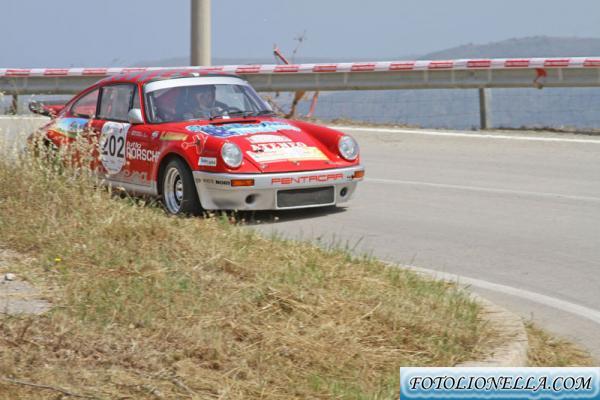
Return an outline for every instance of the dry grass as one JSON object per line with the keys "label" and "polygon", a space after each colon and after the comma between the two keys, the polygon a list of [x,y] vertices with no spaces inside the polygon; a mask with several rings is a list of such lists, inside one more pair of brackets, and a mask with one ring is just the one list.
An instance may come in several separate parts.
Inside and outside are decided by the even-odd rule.
{"label": "dry grass", "polygon": [[397,396],[399,366],[452,365],[476,357],[492,332],[478,319],[478,306],[451,285],[426,280],[406,271],[390,268],[374,260],[355,258],[342,251],[328,251],[306,244],[263,238],[254,232],[231,225],[227,218],[170,218],[157,206],[128,198],[120,199],[97,186],[91,174],[32,159],[10,162],[0,160],[0,245],[30,257],[11,265],[11,270],[35,284],[50,296],[55,308],[43,317],[0,317],[0,399],[56,399],[63,395],[59,390],[94,398],[293,399],[385,399]]}
{"label": "dry grass", "polygon": [[588,366],[594,366],[594,361],[590,355],[576,345],[564,339],[558,338],[552,336],[530,323],[526,325],[529,340],[528,365],[534,367],[565,367]]}

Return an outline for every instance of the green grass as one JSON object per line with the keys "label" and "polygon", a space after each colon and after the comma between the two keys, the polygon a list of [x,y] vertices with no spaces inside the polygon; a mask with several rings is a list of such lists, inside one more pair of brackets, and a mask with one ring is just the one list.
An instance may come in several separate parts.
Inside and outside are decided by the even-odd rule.
{"label": "green grass", "polygon": [[428,280],[369,258],[354,258],[347,250],[323,249],[309,244],[264,237],[247,228],[236,227],[227,217],[203,218],[173,218],[151,203],[115,196],[99,186],[92,174],[29,158],[14,162],[0,161],[0,246],[17,251],[24,257],[11,265],[11,270],[46,291],[55,309],[39,317],[0,317],[0,399],[57,398],[56,390],[30,387],[7,379],[47,385],[96,398],[103,398],[342,399],[387,399],[397,397],[399,366],[449,366],[477,357],[493,334],[479,318],[479,307],[450,284]]}

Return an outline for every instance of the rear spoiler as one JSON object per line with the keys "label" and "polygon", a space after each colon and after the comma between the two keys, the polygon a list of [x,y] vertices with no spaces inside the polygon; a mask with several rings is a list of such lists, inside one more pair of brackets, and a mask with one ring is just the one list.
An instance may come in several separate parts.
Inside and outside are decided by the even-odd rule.
{"label": "rear spoiler", "polygon": [[30,111],[36,114],[47,116],[53,118],[63,109],[68,101],[31,101],[28,106]]}

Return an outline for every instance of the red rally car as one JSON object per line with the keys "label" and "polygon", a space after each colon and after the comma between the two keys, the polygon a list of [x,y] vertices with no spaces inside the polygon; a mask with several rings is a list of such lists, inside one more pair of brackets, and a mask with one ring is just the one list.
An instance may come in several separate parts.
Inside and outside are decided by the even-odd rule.
{"label": "red rally car", "polygon": [[358,145],[352,137],[331,129],[303,122],[276,118],[271,109],[245,80],[235,76],[205,74],[188,70],[168,70],[118,75],[103,80],[82,92],[62,107],[37,105],[29,108],[41,114],[53,113],[54,117],[41,131],[46,143],[59,147],[83,140],[98,144],[97,170],[105,175],[107,183],[133,193],[160,197],[167,211],[172,214],[198,213],[202,210],[250,210],[289,209],[335,205],[347,201],[364,175],[364,169],[360,164]]}

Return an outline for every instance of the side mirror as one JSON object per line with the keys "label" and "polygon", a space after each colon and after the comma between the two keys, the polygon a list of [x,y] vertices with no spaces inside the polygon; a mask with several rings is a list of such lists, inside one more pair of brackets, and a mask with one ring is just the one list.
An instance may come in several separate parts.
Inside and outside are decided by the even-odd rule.
{"label": "side mirror", "polygon": [[30,111],[36,114],[51,117],[53,116],[50,110],[44,106],[44,104],[40,102],[36,101],[33,101],[29,103],[28,107]]}
{"label": "side mirror", "polygon": [[129,111],[128,115],[128,119],[131,124],[140,124],[144,123],[144,121],[141,109],[137,108],[134,108]]}

